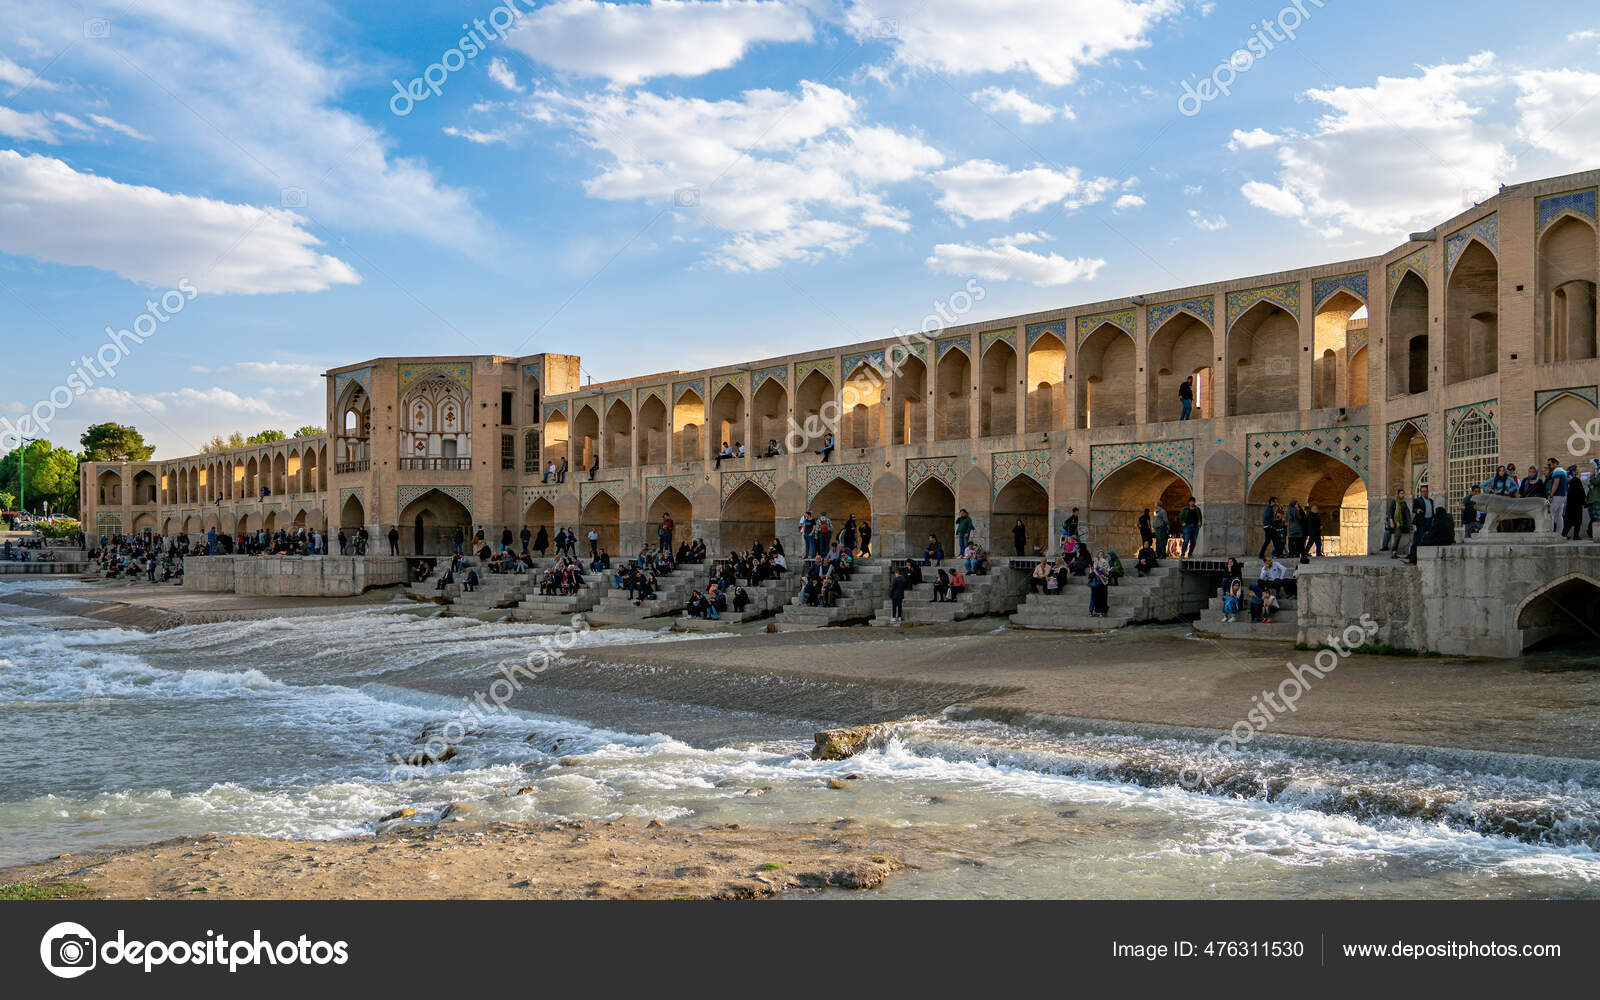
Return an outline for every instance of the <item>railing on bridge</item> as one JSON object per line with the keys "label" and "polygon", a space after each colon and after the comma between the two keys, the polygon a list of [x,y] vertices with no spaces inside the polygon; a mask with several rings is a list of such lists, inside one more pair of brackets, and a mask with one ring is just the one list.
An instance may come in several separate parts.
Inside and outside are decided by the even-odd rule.
{"label": "railing on bridge", "polygon": [[401,458],[399,462],[399,469],[404,470],[435,471],[466,471],[471,469],[471,458]]}

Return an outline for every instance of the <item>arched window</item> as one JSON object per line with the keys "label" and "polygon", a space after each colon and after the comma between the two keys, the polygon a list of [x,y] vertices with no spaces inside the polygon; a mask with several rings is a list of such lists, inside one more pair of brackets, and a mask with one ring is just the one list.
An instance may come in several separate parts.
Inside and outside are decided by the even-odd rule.
{"label": "arched window", "polygon": [[1445,501],[1452,512],[1473,485],[1481,483],[1494,475],[1498,457],[1498,436],[1495,427],[1479,412],[1474,410],[1459,423],[1451,437],[1448,450],[1448,495]]}

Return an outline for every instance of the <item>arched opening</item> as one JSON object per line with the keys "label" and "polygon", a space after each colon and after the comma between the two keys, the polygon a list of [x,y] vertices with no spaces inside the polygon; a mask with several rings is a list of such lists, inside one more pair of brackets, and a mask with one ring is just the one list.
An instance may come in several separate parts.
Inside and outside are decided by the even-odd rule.
{"label": "arched opening", "polygon": [[523,527],[527,528],[531,534],[529,541],[531,547],[536,541],[541,528],[545,531],[547,543],[552,544],[555,532],[555,508],[547,499],[536,499],[525,511],[523,517]]}
{"label": "arched opening", "polygon": [[98,502],[102,505],[117,506],[122,504],[122,482],[120,473],[116,470],[108,469],[101,472],[97,479]]}
{"label": "arched opening", "polygon": [[718,391],[712,401],[710,442],[714,456],[725,442],[736,453],[738,444],[743,442],[746,421],[744,396],[736,386],[727,383]]}
{"label": "arched opening", "polygon": [[1246,525],[1259,526],[1266,503],[1274,496],[1286,511],[1291,501],[1297,500],[1304,511],[1310,513],[1314,508],[1320,519],[1324,555],[1359,555],[1367,552],[1368,497],[1365,482],[1352,467],[1329,455],[1303,447],[1285,456],[1255,476],[1247,496]]}
{"label": "arched opening", "polygon": [[957,507],[955,495],[942,480],[930,479],[920,484],[908,500],[905,524],[906,558],[919,558],[926,548],[928,536],[932,535],[938,538],[946,555],[956,558],[954,527]]}
{"label": "arched opening", "polygon": [[304,492],[304,484],[303,463],[299,450],[289,452],[286,468],[286,482],[290,494],[298,494]]}
{"label": "arched opening", "polygon": [[157,503],[157,491],[158,487],[155,475],[148,470],[141,470],[133,477],[133,494],[132,503],[139,505],[153,505]]}
{"label": "arched opening", "polygon": [[1426,284],[1415,272],[1408,270],[1397,288],[1390,305],[1388,331],[1389,396],[1426,392],[1429,382],[1429,356],[1428,333],[1429,293]]}
{"label": "arched opening", "polygon": [[[370,409],[370,397],[359,383],[351,382],[339,404],[339,415],[335,445],[335,460],[338,465],[337,472],[344,473],[366,471],[369,463],[369,442],[371,430]],[[252,482],[251,495],[259,494],[259,487]]]}
{"label": "arched opening", "polygon": [[527,407],[528,422],[534,424],[540,424],[542,413],[542,388],[540,382],[542,368],[525,367],[522,387],[523,391],[523,398]]}
{"label": "arched opening", "polygon": [[282,496],[286,494],[287,475],[287,457],[281,453],[274,456],[272,460],[272,495],[277,496]]}
{"label": "arched opening", "polygon": [[758,541],[769,547],[776,538],[776,513],[774,501],[764,490],[753,482],[747,481],[739,486],[723,504],[721,516],[721,547],[730,552],[747,551]]}
{"label": "arched opening", "polygon": [[1028,348],[1027,365],[1030,388],[1028,393],[1026,430],[1031,433],[1045,432],[1057,426],[1058,414],[1064,415],[1064,400],[1061,396],[1065,376],[1066,352],[1064,343],[1052,333],[1042,333]]}
{"label": "arched opening", "polygon": [[704,401],[698,392],[692,389],[683,392],[678,398],[673,409],[674,459],[680,462],[691,462],[702,461],[706,458],[702,435],[706,417]]}
{"label": "arched opening", "polygon": [[245,464],[243,458],[236,458],[229,468],[228,498],[242,498],[248,495],[244,492],[245,478]]}
{"label": "arched opening", "polygon": [[1175,421],[1181,419],[1182,411],[1179,390],[1185,379],[1192,379],[1193,403],[1191,414],[1192,418],[1208,418],[1214,416],[1212,393],[1213,332],[1208,325],[1186,312],[1178,312],[1161,325],[1151,338],[1149,349],[1147,387],[1149,418],[1152,422]]}
{"label": "arched opening", "polygon": [[618,399],[608,409],[605,422],[606,446],[604,456],[604,462],[608,468],[623,468],[632,466],[633,426],[631,409],[624,400]]}
{"label": "arched opening", "polygon": [[245,484],[245,491],[243,495],[247,498],[254,499],[260,497],[261,483],[260,466],[256,457],[252,457],[246,464]]}
{"label": "arched opening", "polygon": [[991,549],[997,559],[1014,555],[1013,529],[1019,518],[1023,523],[1026,534],[1026,556],[1055,544],[1050,531],[1048,491],[1030,477],[1022,475],[1011,480],[994,499],[991,508]]}
{"label": "arched opening", "polygon": [[1236,415],[1293,411],[1300,408],[1298,387],[1299,323],[1293,315],[1274,303],[1261,300],[1235,321],[1228,334],[1229,384],[1230,413]]}
{"label": "arched opening", "polygon": [[1364,406],[1368,404],[1368,346],[1364,343],[1351,354],[1349,363],[1348,386],[1348,405],[1352,407]]}
{"label": "arched opening", "polygon": [[871,503],[859,489],[842,479],[834,479],[816,494],[809,507],[819,516],[826,514],[834,527],[835,537],[850,516],[854,516],[858,525],[871,523]]}
{"label": "arched opening", "polygon": [[1524,653],[1539,648],[1554,648],[1570,646],[1592,647],[1594,636],[1593,622],[1600,618],[1600,585],[1585,576],[1573,575],[1553,582],[1524,602],[1517,612],[1516,626],[1521,632],[1521,648]]}
{"label": "arched opening", "polygon": [[781,450],[788,432],[787,421],[787,394],[783,385],[775,378],[765,378],[755,393],[752,414],[752,441],[747,442],[747,452],[753,455],[764,455],[771,442],[776,441]]}
{"label": "arched opening", "polygon": [[1106,323],[1101,325],[1084,340],[1078,349],[1076,371],[1078,385],[1079,427],[1094,428],[1134,423],[1136,361],[1133,337],[1114,324]]}
{"label": "arched opening", "polygon": [[471,512],[456,499],[437,490],[431,490],[406,505],[399,514],[398,521],[402,536],[401,546],[403,555],[446,555],[453,552],[455,530],[459,529],[468,541],[472,536]]}
{"label": "arched opening", "polygon": [[1449,439],[1447,454],[1447,509],[1452,512],[1457,511],[1457,506],[1473,485],[1479,484],[1493,476],[1498,462],[1498,429],[1477,409],[1469,412],[1456,426]]}
{"label": "arched opening", "polygon": [[964,350],[950,347],[938,360],[935,369],[936,383],[935,398],[936,402],[935,427],[937,440],[950,440],[965,439],[971,437],[970,401],[972,389],[970,360]]}
{"label": "arched opening", "polygon": [[1313,407],[1331,407],[1348,405],[1349,385],[1340,383],[1340,376],[1345,367],[1353,317],[1364,309],[1364,304],[1351,293],[1340,291],[1330,296],[1317,308],[1314,318],[1313,345],[1312,352],[1315,358],[1313,377]]}
{"label": "arched opening", "polygon": [[637,430],[638,438],[639,464],[645,466],[670,464],[671,459],[671,448],[672,438],[666,406],[658,396],[652,395],[641,406]]}
{"label": "arched opening", "polygon": [[1447,283],[1445,327],[1446,385],[1492,374],[1498,370],[1498,264],[1493,254],[1479,241],[1473,239],[1460,255]]}
{"label": "arched opening", "polygon": [[1537,259],[1540,296],[1540,360],[1546,362],[1588,359],[1597,357],[1596,262],[1596,236],[1594,228],[1579,218],[1567,216],[1553,224],[1540,239]]}
{"label": "arched opening", "polygon": [[[668,487],[662,491],[652,503],[646,514],[645,535],[646,541],[656,538],[655,530],[666,515],[670,514],[675,526],[675,538],[679,541],[689,538],[692,529],[693,509],[691,502],[684,494],[674,487]],[[614,548],[609,551],[617,552]]]}
{"label": "arched opening", "polygon": [[471,456],[468,390],[460,382],[442,375],[432,375],[419,380],[406,391],[401,403],[400,465],[402,469],[468,469]]}
{"label": "arched opening", "polygon": [[1017,352],[1012,346],[1002,341],[995,341],[983,355],[980,367],[979,402],[980,436],[1003,436],[1016,434],[1017,398]]}
{"label": "arched opening", "polygon": [[1090,493],[1089,530],[1083,533],[1085,542],[1093,548],[1117,551],[1125,560],[1139,549],[1138,519],[1146,509],[1153,513],[1157,504],[1168,509],[1173,538],[1178,536],[1178,513],[1192,495],[1190,484],[1172,470],[1143,459],[1135,459],[1110,474]]}
{"label": "arched opening", "polygon": [[599,415],[594,406],[586,404],[578,409],[572,421],[572,462],[577,469],[586,470],[591,467],[600,453]]}
{"label": "arched opening", "polygon": [[1580,440],[1587,441],[1587,435],[1574,435],[1574,428],[1586,428],[1597,416],[1596,405],[1571,394],[1564,394],[1550,401],[1536,413],[1536,455],[1540,457],[1565,456],[1562,460],[1569,463],[1590,457],[1600,457],[1600,453],[1595,453],[1592,445],[1586,446],[1584,454],[1572,454],[1566,442],[1575,436]]}
{"label": "arched opening", "polygon": [[263,523],[263,528],[270,536],[276,533],[279,522],[276,512],[270,512],[266,514]]}
{"label": "arched opening", "polygon": [[800,430],[797,440],[804,440],[811,450],[816,450],[821,444],[826,434],[836,428],[824,422],[824,408],[834,397],[834,387],[832,381],[820,371],[812,370],[802,381],[795,394],[795,420]]}
{"label": "arched opening", "polygon": [[570,435],[570,425],[562,411],[552,411],[544,424],[544,438],[543,453],[546,467],[553,463],[559,468],[561,460],[566,457]]}
{"label": "arched opening", "polygon": [[618,502],[607,493],[602,492],[596,494],[582,511],[578,533],[580,552],[586,555],[588,550],[588,536],[591,529],[598,534],[598,546],[614,556],[619,553],[620,508]]}
{"label": "arched opening", "polygon": [[154,516],[148,513],[144,513],[136,516],[133,521],[132,528],[133,533],[137,535],[148,535],[154,533],[155,521]]}
{"label": "arched opening", "polygon": [[1389,493],[1385,500],[1393,499],[1396,490],[1403,489],[1407,491],[1407,503],[1416,496],[1420,476],[1424,476],[1429,462],[1427,439],[1414,424],[1407,423],[1397,435],[1388,455],[1388,479]]}
{"label": "arched opening", "polygon": [[839,443],[844,447],[854,449],[874,448],[881,444],[881,430],[883,410],[883,380],[876,370],[863,361],[847,376],[842,393],[841,414],[843,425]]}
{"label": "arched opening", "polygon": [[918,357],[904,352],[903,348],[890,348],[891,356],[900,359],[900,367],[894,378],[893,394],[897,402],[894,414],[892,431],[893,443],[897,445],[923,443],[927,438],[927,402],[929,395],[926,364]]}
{"label": "arched opening", "polygon": [[358,497],[351,495],[346,499],[341,508],[339,526],[352,536],[366,524],[364,505]]}

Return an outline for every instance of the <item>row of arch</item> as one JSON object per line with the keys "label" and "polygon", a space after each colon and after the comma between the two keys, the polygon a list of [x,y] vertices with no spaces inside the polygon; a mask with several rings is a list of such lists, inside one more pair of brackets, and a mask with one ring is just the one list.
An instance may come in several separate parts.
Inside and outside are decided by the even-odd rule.
{"label": "row of arch", "polygon": [[104,468],[94,479],[95,498],[101,506],[214,503],[218,500],[255,500],[267,489],[275,496],[289,496],[327,491],[327,447],[325,443],[292,448],[272,454],[225,457],[161,468],[159,474],[145,467],[134,472],[127,483],[120,468]]}
{"label": "row of arch", "polygon": [[222,534],[237,535],[265,531],[271,534],[281,529],[292,532],[301,529],[308,532],[328,530],[320,508],[302,507],[289,512],[270,511],[264,514],[241,514],[236,517],[230,512],[201,512],[185,515],[174,515],[158,520],[156,515],[147,512],[136,515],[131,524],[133,534],[160,533],[169,537],[182,533],[194,538],[212,530]]}

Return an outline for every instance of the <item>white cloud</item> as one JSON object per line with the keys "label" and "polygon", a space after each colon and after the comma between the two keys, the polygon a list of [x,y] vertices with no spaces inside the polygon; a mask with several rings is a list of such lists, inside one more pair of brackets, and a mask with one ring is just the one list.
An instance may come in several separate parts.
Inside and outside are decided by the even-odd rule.
{"label": "white cloud", "polygon": [[1517,124],[1517,135],[1531,146],[1550,152],[1576,166],[1581,165],[1593,166],[1600,161],[1600,74],[1568,69],[1546,71],[1530,71],[1517,74],[1514,80],[1520,92],[1515,102],[1519,117]]}
{"label": "white cloud", "polygon": [[483,131],[471,128],[459,128],[455,126],[447,126],[442,129],[444,134],[460,138],[479,145],[506,144],[509,140],[509,134],[504,130],[495,130]]}
{"label": "white cloud", "polygon": [[59,138],[47,117],[35,112],[22,113],[0,105],[0,135],[28,141],[38,141],[57,145]]}
{"label": "white cloud", "polygon": [[1588,29],[1570,33],[1567,37],[1566,41],[1587,41],[1600,39],[1600,30],[1592,29]]}
{"label": "white cloud", "polygon": [[845,14],[850,29],[864,41],[881,40],[891,47],[894,61],[908,68],[949,74],[1027,72],[1049,85],[1072,83],[1081,67],[1098,63],[1109,56],[1146,46],[1150,28],[1182,7],[1178,0],[1012,0],[1001,4],[992,0],[851,0]]}
{"label": "white cloud", "polygon": [[992,238],[988,242],[990,246],[1002,246],[1006,245],[1019,246],[1048,241],[1052,238],[1047,233],[1039,232],[1020,232],[1004,236]]}
{"label": "white cloud", "polygon": [[1211,217],[1206,217],[1196,210],[1190,209],[1187,214],[1196,227],[1206,231],[1219,231],[1226,228],[1228,224],[1225,218],[1221,214]]}
{"label": "white cloud", "polygon": [[1193,197],[1203,193],[1203,185],[1184,185],[1183,190],[1184,196]]}
{"label": "white cloud", "polygon": [[171,287],[185,277],[203,293],[257,293],[322,290],[336,284],[357,284],[361,278],[348,264],[313,249],[321,242],[301,227],[305,220],[289,212],[175,194],[78,172],[61,160],[0,149],[0,251],[68,265],[97,267],[152,286]]}
{"label": "white cloud", "polygon": [[907,229],[908,212],[888,202],[884,186],[916,177],[942,162],[942,155],[919,140],[884,127],[860,124],[859,104],[846,93],[806,81],[795,94],[756,89],[730,99],[712,101],[635,92],[568,96],[547,91],[537,94],[529,112],[534,118],[574,128],[604,160],[601,171],[584,183],[589,196],[614,201],[639,200],[677,208],[680,221],[707,225],[724,233],[728,240],[709,255],[713,265],[735,269],[764,269],[788,260],[814,259],[816,254],[841,252],[861,241],[860,227]]}
{"label": "white cloud", "polygon": [[1293,193],[1266,183],[1251,180],[1241,187],[1241,192],[1250,203],[1279,216],[1299,217],[1304,214],[1305,207]]}
{"label": "white cloud", "polygon": [[1077,168],[1067,168],[1064,172],[1041,166],[1014,171],[990,160],[971,160],[932,175],[932,179],[941,190],[939,205],[955,217],[973,220],[1003,220],[1023,211],[1035,211],[1059,202],[1072,210],[1099,201],[1116,188],[1116,183],[1106,178],[1085,179]]}
{"label": "white cloud", "polygon": [[809,41],[813,35],[812,21],[801,7],[777,0],[650,0],[646,3],[605,3],[592,0],[561,0],[526,15],[507,37],[508,43],[540,62],[580,76],[604,78],[623,86],[662,76],[694,76],[729,67],[739,61],[751,46],[765,42]]}
{"label": "white cloud", "polygon": [[129,126],[103,115],[91,113],[88,117],[97,124],[103,127],[140,141],[152,141],[150,137]]}
{"label": "white cloud", "polygon": [[235,375],[263,382],[283,382],[310,385],[319,384],[326,367],[302,363],[280,362],[251,362],[247,361],[212,370],[217,375]]}
{"label": "white cloud", "polygon": [[1119,212],[1129,210],[1133,208],[1142,207],[1146,204],[1146,200],[1141,196],[1133,194],[1126,194],[1119,197],[1114,204],[1114,210]]}
{"label": "white cloud", "polygon": [[1070,106],[1055,107],[1038,103],[1013,89],[1000,89],[993,86],[971,93],[971,100],[985,111],[992,114],[1007,113],[1015,115],[1021,124],[1029,125],[1050,121],[1058,115],[1069,121],[1076,117]]}
{"label": "white cloud", "polygon": [[1065,258],[1053,252],[1046,254],[1024,250],[1013,244],[992,245],[984,246],[961,244],[937,244],[925,263],[935,272],[959,275],[973,275],[992,280],[1019,280],[1042,286],[1058,286],[1081,280],[1093,280],[1106,261],[1095,258]]}
{"label": "white cloud", "polygon": [[1227,147],[1230,151],[1252,150],[1269,147],[1277,143],[1279,137],[1261,128],[1256,128],[1247,132],[1240,129],[1234,129]]}
{"label": "white cloud", "polygon": [[0,54],[0,82],[16,91],[26,89],[30,90],[53,91],[61,89],[59,85],[36,75],[33,71],[14,62],[5,56]]}
{"label": "white cloud", "polygon": [[493,81],[508,90],[515,92],[521,92],[522,88],[517,81],[516,74],[504,60],[498,57],[493,57],[490,62],[488,68],[488,74]]}

